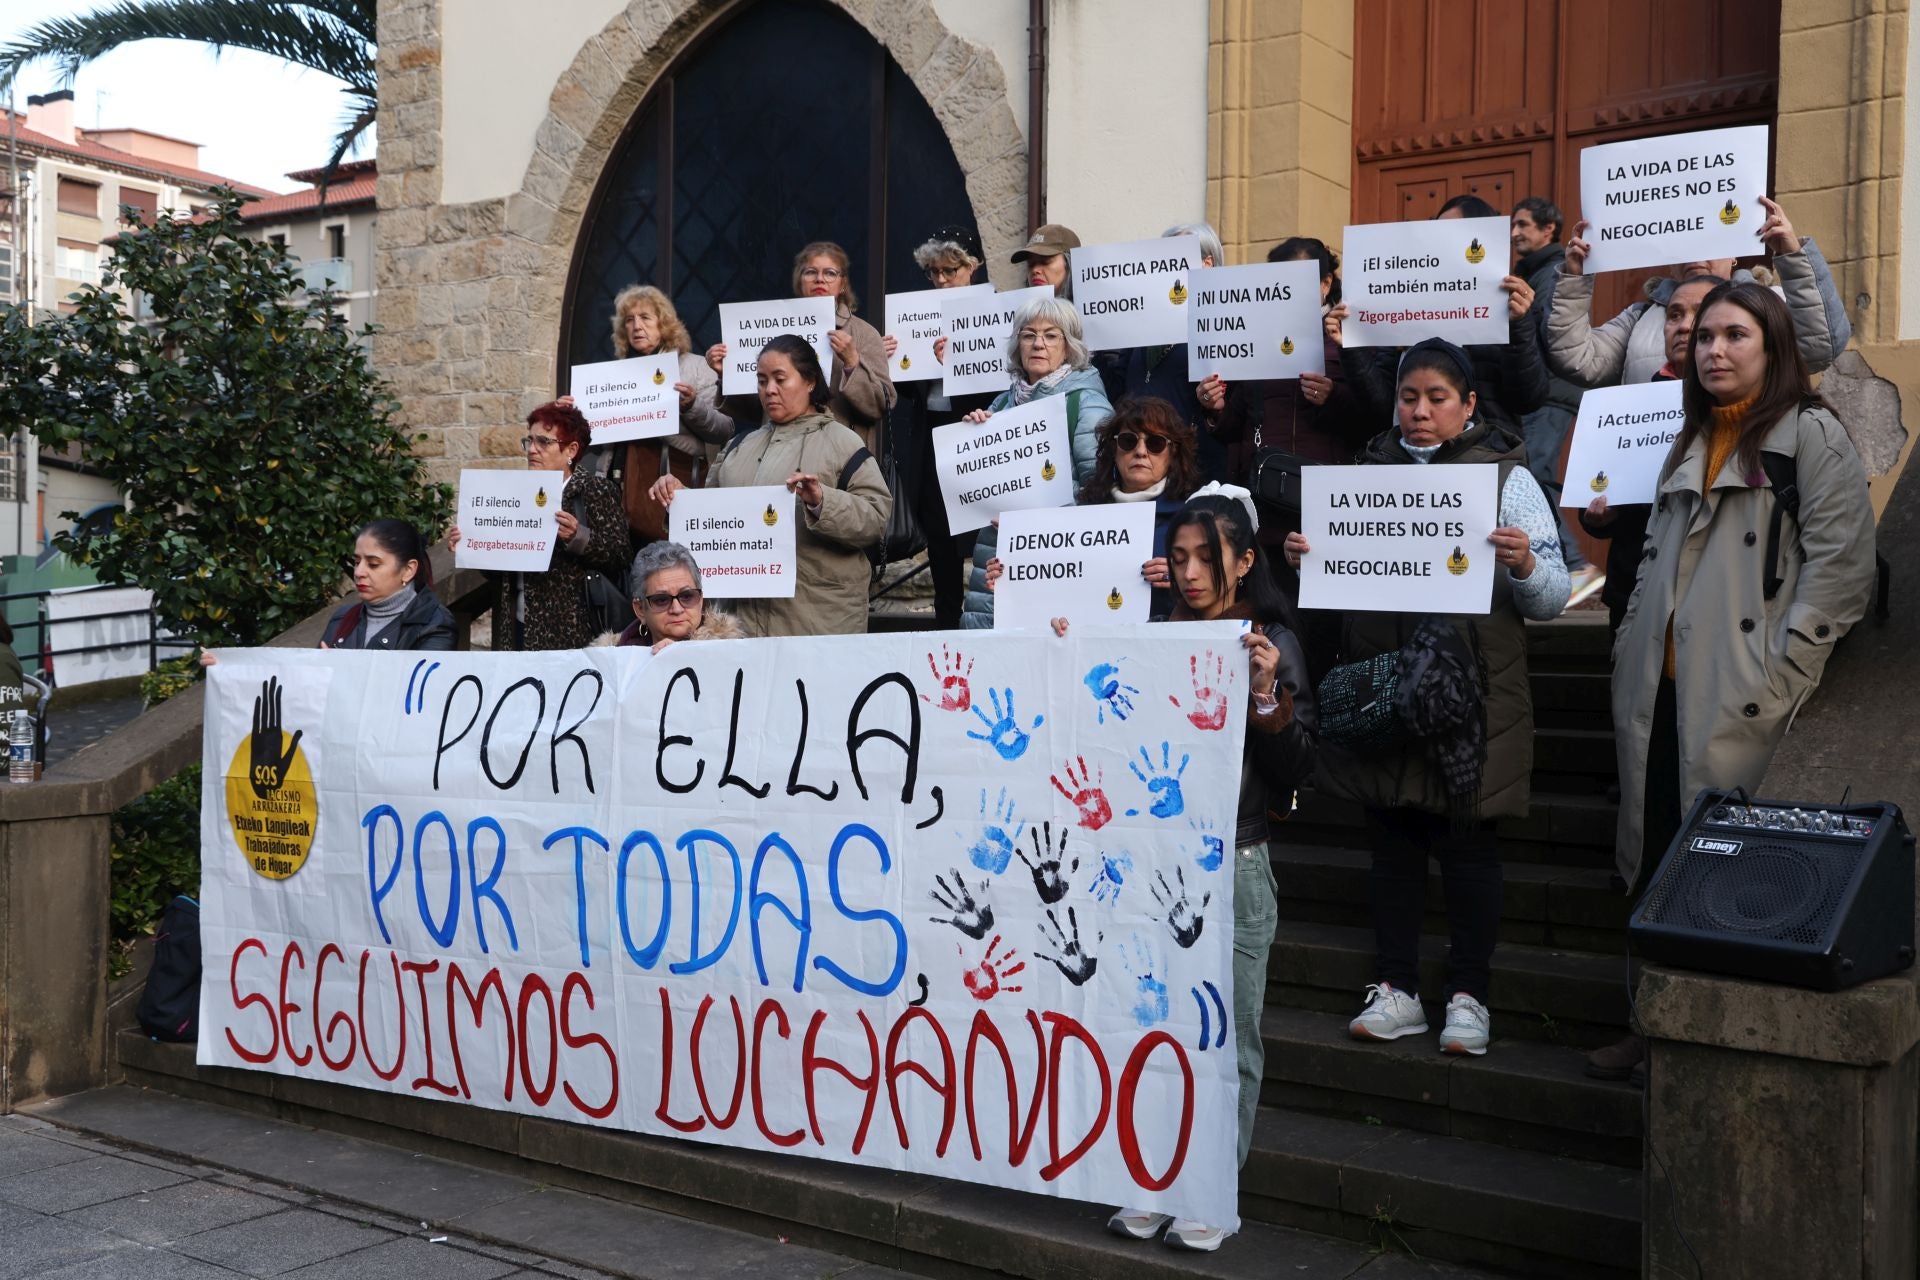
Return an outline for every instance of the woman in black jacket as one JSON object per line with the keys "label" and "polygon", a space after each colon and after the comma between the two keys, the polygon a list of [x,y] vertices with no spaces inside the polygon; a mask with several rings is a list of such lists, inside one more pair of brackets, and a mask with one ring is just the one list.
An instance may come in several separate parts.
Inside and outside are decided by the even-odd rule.
{"label": "woman in black jacket", "polygon": [[455,646],[454,619],[433,592],[426,540],[410,522],[389,518],[369,522],[358,534],[351,563],[356,599],[340,606],[332,616],[323,634],[322,647],[341,649],[397,650],[452,650]]}

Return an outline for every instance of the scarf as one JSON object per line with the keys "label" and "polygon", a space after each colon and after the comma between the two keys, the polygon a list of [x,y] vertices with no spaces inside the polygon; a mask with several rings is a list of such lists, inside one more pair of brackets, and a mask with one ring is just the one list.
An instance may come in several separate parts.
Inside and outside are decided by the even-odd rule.
{"label": "scarf", "polygon": [[1142,490],[1135,492],[1126,492],[1116,486],[1109,490],[1113,502],[1120,503],[1151,501],[1159,498],[1164,491],[1167,483],[1167,478],[1163,477],[1160,481]]}
{"label": "scarf", "polygon": [[1062,365],[1033,383],[1026,382],[1016,373],[1010,384],[1011,405],[1017,406],[1026,403],[1030,400],[1052,394],[1074,370],[1067,363]]}
{"label": "scarf", "polygon": [[1457,826],[1471,820],[1478,806],[1487,751],[1486,706],[1486,676],[1474,648],[1458,628],[1431,617],[1422,621],[1398,652],[1396,710],[1414,737],[1424,741],[1447,794],[1449,816]]}
{"label": "scarf", "polygon": [[413,582],[408,582],[398,590],[382,600],[364,603],[360,627],[356,628],[357,637],[362,643],[378,635],[399,619],[418,594],[418,590]]}

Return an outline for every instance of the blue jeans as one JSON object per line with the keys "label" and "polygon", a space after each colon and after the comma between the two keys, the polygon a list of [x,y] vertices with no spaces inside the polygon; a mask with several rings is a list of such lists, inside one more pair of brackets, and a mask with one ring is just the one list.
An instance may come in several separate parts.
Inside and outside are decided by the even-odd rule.
{"label": "blue jeans", "polygon": [[1264,1068],[1264,1049],[1260,1026],[1267,980],[1267,957],[1277,926],[1277,885],[1265,842],[1236,849],[1234,872],[1233,1000],[1239,1084],[1238,1133],[1238,1162],[1243,1167],[1251,1145]]}

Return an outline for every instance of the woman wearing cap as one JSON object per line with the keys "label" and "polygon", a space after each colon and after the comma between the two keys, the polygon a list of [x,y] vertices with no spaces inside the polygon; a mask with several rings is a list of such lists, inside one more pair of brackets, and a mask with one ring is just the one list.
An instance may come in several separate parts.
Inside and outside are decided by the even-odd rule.
{"label": "woman wearing cap", "polygon": [[[1375,437],[1359,458],[1367,465],[1497,465],[1500,477],[1498,519],[1487,548],[1466,550],[1495,558],[1492,608],[1484,615],[1430,616],[1351,611],[1342,619],[1338,662],[1349,667],[1392,654],[1400,683],[1392,742],[1343,749],[1331,740],[1342,667],[1335,667],[1318,687],[1322,735],[1316,786],[1364,806],[1372,853],[1371,875],[1377,979],[1349,1030],[1355,1038],[1385,1040],[1426,1032],[1427,1019],[1418,996],[1420,941],[1431,857],[1440,864],[1451,936],[1441,1052],[1483,1055],[1490,1039],[1490,966],[1501,911],[1502,875],[1493,820],[1527,813],[1533,753],[1533,728],[1524,619],[1549,620],[1562,612],[1570,591],[1554,512],[1528,468],[1518,434],[1481,414],[1470,354],[1452,343],[1430,338],[1408,349],[1399,367],[1397,427]],[[1297,531],[1285,540],[1286,557],[1296,570],[1314,551]]]}
{"label": "woman wearing cap", "polygon": [[1035,230],[1028,243],[1010,256],[1013,263],[1026,263],[1028,287],[1047,286],[1053,289],[1056,297],[1071,301],[1073,296],[1070,251],[1082,244],[1081,240],[1071,229],[1061,224],[1044,224]]}
{"label": "woman wearing cap", "polygon": [[635,620],[622,631],[604,633],[593,646],[647,647],[656,653],[678,641],[743,638],[746,633],[731,615],[706,607],[701,573],[690,551],[680,543],[659,540],[641,549],[634,559],[629,576]]}
{"label": "woman wearing cap", "polygon": [[[891,419],[894,428],[889,442],[900,468],[902,494],[913,503],[915,516],[926,538],[929,570],[933,588],[936,627],[950,630],[960,625],[967,561],[974,544],[974,534],[952,535],[933,457],[930,433],[934,427],[952,423],[991,404],[991,393],[947,398],[938,379],[905,383]],[[963,288],[973,284],[984,259],[979,240],[970,228],[950,224],[937,230],[913,252],[915,261],[935,289]],[[935,340],[935,356],[944,361],[945,337]],[[894,356],[895,338],[889,334],[884,340],[889,360]]]}
{"label": "woman wearing cap", "polygon": [[[875,427],[892,409],[897,399],[881,334],[855,314],[859,304],[850,282],[850,259],[845,250],[833,242],[819,241],[804,246],[794,258],[792,282],[796,297],[829,297],[835,299],[835,328],[829,336],[832,352],[831,376],[827,388],[826,411],[836,420],[854,430],[865,447],[873,448]],[[720,404],[728,416],[741,423],[761,422],[761,407],[752,396],[723,397]],[[707,350],[707,363],[717,373],[724,371],[727,345],[720,342]]]}
{"label": "woman wearing cap", "polygon": [[[1064,298],[1040,298],[1022,308],[1015,318],[1007,352],[1007,364],[1012,373],[1011,388],[995,397],[989,408],[967,415],[967,421],[984,424],[993,413],[1055,395],[1065,397],[1075,489],[1085,485],[1095,470],[1098,428],[1114,411],[1098,374],[1091,366],[1078,310]],[[986,568],[997,546],[997,528],[990,526],[977,534],[962,616],[964,628],[992,628],[992,598],[986,582]]]}

